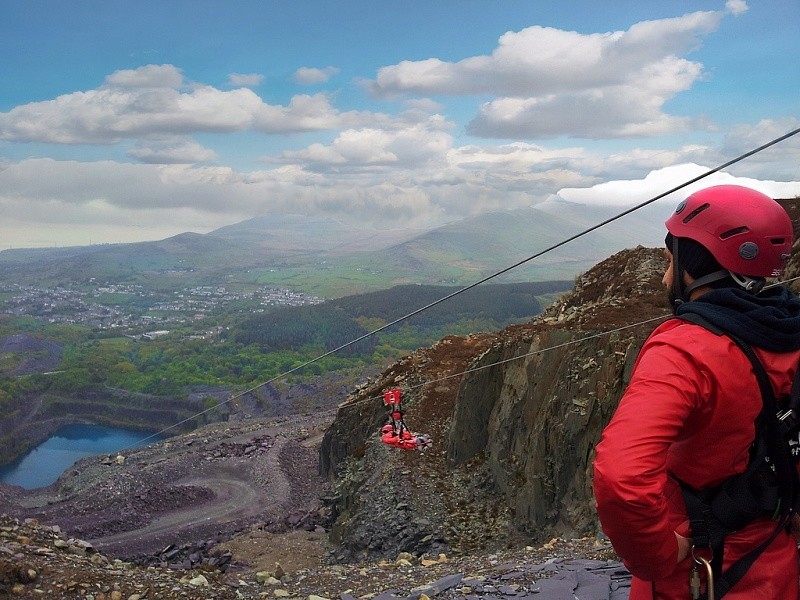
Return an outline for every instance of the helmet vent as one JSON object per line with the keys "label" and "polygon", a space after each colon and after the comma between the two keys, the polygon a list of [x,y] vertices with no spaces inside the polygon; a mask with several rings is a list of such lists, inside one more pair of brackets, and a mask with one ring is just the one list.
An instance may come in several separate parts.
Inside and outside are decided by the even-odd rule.
{"label": "helmet vent", "polygon": [[683,219],[683,223],[686,224],[698,215],[705,210],[710,207],[710,203],[705,203],[694,210],[685,217]]}
{"label": "helmet vent", "polygon": [[735,228],[727,231],[720,234],[720,239],[725,240],[736,235],[750,231],[748,227],[744,226],[740,226],[742,227]]}
{"label": "helmet vent", "polygon": [[786,243],[786,239],[784,238],[770,238],[770,243],[774,245],[782,245]]}

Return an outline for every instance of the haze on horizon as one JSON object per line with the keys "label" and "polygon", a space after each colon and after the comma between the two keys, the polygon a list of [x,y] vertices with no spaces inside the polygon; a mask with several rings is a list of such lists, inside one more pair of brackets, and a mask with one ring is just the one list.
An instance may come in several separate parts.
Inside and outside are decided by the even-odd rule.
{"label": "haze on horizon", "polygon": [[[381,5],[361,0],[347,3],[181,0],[165,3],[56,3],[45,0],[5,0],[0,7],[4,84],[0,99],[0,248],[81,245],[161,239],[188,231],[203,233],[256,216],[272,214],[324,215],[367,228],[427,228],[485,212],[536,205],[555,196],[579,203],[631,206],[800,126],[800,64],[800,5],[794,0],[749,4],[743,0],[611,2],[600,15],[589,0],[574,2],[507,0],[500,4],[468,0]],[[711,177],[704,184],[737,181],[779,198],[800,195],[800,135]]]}

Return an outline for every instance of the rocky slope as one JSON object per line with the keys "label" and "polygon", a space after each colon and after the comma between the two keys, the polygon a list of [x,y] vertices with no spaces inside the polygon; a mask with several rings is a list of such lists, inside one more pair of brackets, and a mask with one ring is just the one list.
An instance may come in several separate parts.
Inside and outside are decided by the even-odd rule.
{"label": "rocky slope", "polygon": [[402,553],[396,560],[308,569],[286,574],[278,563],[272,569],[259,571],[204,569],[181,570],[153,567],[144,568],[119,559],[110,559],[86,542],[68,537],[57,527],[0,516],[0,584],[0,597],[97,600],[142,600],[215,599],[306,598],[310,600],[372,598],[383,600],[435,598],[443,600],[482,596],[509,600],[531,594],[542,600],[569,598],[620,600],[627,598],[630,578],[619,563],[606,557],[607,551],[593,548],[589,540],[553,541],[541,546],[484,555],[450,558],[443,554],[433,557],[418,557]]}

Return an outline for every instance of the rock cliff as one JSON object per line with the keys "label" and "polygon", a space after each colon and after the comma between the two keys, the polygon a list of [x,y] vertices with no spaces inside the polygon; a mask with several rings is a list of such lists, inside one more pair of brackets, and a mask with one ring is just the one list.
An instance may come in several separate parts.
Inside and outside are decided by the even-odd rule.
{"label": "rock cliff", "polygon": [[[615,329],[668,314],[659,281],[665,262],[659,250],[639,248],[617,254],[578,279],[575,290],[528,324],[512,326],[499,333],[447,338],[431,348],[416,352],[355,392],[343,404],[321,447],[321,472],[335,483],[336,495],[331,499],[337,519],[331,533],[338,560],[351,560],[403,551],[419,552],[437,550],[466,552],[546,539],[555,536],[576,537],[596,533],[589,473],[593,448],[616,405],[638,349],[655,322],[624,329]],[[380,392],[388,387],[401,387],[406,395],[408,426],[433,436],[435,446],[424,453],[398,451],[384,446],[375,435],[386,416]]]}
{"label": "rock cliff", "polygon": [[481,356],[477,358],[461,382],[448,439],[448,461],[455,468],[475,458],[485,461],[493,481],[512,511],[515,529],[531,534],[578,536],[596,531],[590,473],[594,446],[620,399],[641,343],[656,323],[669,315],[659,283],[665,261],[659,251],[642,248],[617,254],[577,280],[575,292],[552,307],[526,335],[502,336]]}

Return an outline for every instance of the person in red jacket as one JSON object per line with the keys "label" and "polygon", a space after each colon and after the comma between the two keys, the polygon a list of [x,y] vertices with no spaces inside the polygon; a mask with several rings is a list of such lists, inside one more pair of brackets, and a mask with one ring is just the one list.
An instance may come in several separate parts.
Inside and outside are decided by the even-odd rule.
{"label": "person in red jacket", "polygon": [[386,444],[398,448],[406,450],[424,449],[432,443],[430,439],[427,435],[413,433],[402,427],[395,427],[391,424],[386,424],[381,429],[381,440]]}
{"label": "person in red jacket", "polygon": [[[750,361],[728,335],[719,335],[700,325],[677,317],[657,326],[639,352],[629,384],[596,449],[593,484],[599,520],[616,551],[633,576],[630,600],[682,600],[690,597],[690,575],[696,563],[693,557],[692,534],[680,484],[699,490],[713,489],[746,468],[763,399]],[[666,256],[668,264],[663,280],[676,316],[700,315],[704,321],[735,335],[752,347],[763,365],[777,397],[788,394],[800,360],[800,300],[784,286],[764,286],[765,278],[779,276],[788,260],[793,238],[792,222],[780,204],[759,192],[739,186],[714,186],[690,195],[667,221]],[[800,599],[797,544],[788,527],[777,526],[769,517],[760,517],[724,538],[723,571],[762,543],[767,546],[725,596],[726,600]]]}

